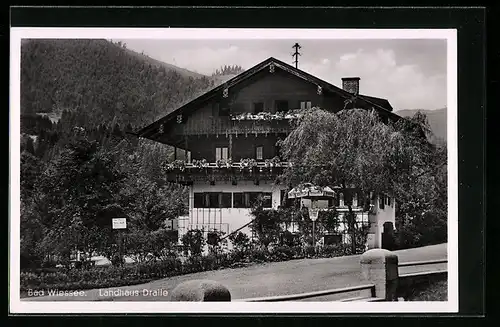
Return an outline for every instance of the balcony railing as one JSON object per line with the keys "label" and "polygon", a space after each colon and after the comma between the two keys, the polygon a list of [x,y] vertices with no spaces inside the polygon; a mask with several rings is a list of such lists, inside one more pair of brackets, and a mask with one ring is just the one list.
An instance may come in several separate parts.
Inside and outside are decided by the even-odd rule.
{"label": "balcony railing", "polygon": [[227,134],[245,135],[246,134],[287,133],[291,131],[293,127],[290,123],[290,120],[282,119],[284,120],[237,120],[230,117],[216,117],[209,121],[188,121],[181,127],[177,127],[182,129],[182,133],[186,135],[193,135],[216,134],[222,135]]}
{"label": "balcony railing", "polygon": [[289,162],[256,161],[228,162],[218,161],[220,162],[204,162],[194,160],[190,163],[178,160],[166,166],[167,178],[169,181],[183,183],[195,181],[226,181],[249,180],[268,180],[275,179],[281,172],[285,168],[290,166]]}

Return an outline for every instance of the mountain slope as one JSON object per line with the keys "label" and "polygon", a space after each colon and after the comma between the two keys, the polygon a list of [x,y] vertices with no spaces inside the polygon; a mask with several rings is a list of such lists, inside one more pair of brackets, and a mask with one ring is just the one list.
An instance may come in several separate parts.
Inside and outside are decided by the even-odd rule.
{"label": "mountain slope", "polygon": [[198,78],[206,77],[208,76],[202,74],[191,71],[187,69],[183,68],[167,63],[157,60],[146,55],[141,53],[138,53],[134,51],[129,49],[125,49],[126,52],[132,56],[136,57],[141,60],[145,62],[149,63],[158,67],[163,67],[167,69],[168,70],[172,70],[177,72],[181,75],[185,77],[189,77]]}
{"label": "mountain slope", "polygon": [[195,73],[179,68],[167,69],[170,65],[164,64],[103,39],[35,39],[23,42],[21,49],[21,114],[50,113],[61,115],[64,110],[77,116],[78,124],[96,125],[103,123],[118,123],[123,126],[129,123],[136,127],[146,124],[199,95],[215,84],[207,76],[195,77]]}
{"label": "mountain slope", "polygon": [[395,113],[403,117],[412,117],[415,113],[419,111],[427,116],[430,127],[434,134],[436,138],[445,142],[447,141],[447,108],[443,108],[434,110],[414,109],[397,110]]}

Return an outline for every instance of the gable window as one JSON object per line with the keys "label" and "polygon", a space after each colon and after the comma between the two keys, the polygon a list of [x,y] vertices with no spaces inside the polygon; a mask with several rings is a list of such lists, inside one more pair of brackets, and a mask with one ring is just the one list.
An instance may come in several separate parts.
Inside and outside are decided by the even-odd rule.
{"label": "gable window", "polygon": [[312,102],[310,101],[301,101],[300,104],[300,109],[311,109],[312,107]]}
{"label": "gable window", "polygon": [[217,117],[219,114],[219,103],[216,102],[212,104],[212,115],[213,117]]}
{"label": "gable window", "polygon": [[385,197],[384,195],[380,195],[379,198],[379,207],[380,209],[384,209],[385,207]]}
{"label": "gable window", "polygon": [[263,146],[257,146],[256,149],[256,160],[263,160]]}
{"label": "gable window", "polygon": [[253,103],[253,113],[256,114],[260,113],[264,111],[264,106],[263,102],[257,102]]}
{"label": "gable window", "polygon": [[289,110],[288,101],[286,100],[277,100],[275,104],[276,108],[276,111],[280,112],[281,111],[287,111]]}
{"label": "gable window", "polygon": [[218,115],[221,116],[229,116],[231,109],[230,111],[230,107],[229,100],[225,98],[220,100],[220,104],[218,106]]}
{"label": "gable window", "polygon": [[216,151],[215,156],[216,161],[219,160],[227,160],[228,158],[228,147],[216,147]]}

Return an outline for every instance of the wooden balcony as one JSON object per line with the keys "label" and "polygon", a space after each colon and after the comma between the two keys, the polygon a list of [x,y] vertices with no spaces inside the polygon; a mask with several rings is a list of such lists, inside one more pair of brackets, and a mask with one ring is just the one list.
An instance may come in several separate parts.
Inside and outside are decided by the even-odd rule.
{"label": "wooden balcony", "polygon": [[241,180],[251,180],[258,184],[261,181],[268,181],[275,180],[290,163],[284,162],[275,163],[265,162],[256,162],[247,164],[239,162],[235,163],[207,163],[203,164],[183,163],[179,162],[170,164],[167,168],[167,181],[183,184],[190,184],[196,181],[213,182],[229,182],[236,183]]}
{"label": "wooden balcony", "polygon": [[189,121],[176,132],[182,135],[237,135],[260,134],[285,133],[289,133],[293,127],[290,119],[276,120],[234,120],[229,117],[217,117],[206,121],[196,122],[198,121]]}

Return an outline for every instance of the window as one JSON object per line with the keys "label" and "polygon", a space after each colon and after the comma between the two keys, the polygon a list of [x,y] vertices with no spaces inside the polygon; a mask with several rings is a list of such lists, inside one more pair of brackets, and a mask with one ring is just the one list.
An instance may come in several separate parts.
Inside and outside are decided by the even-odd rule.
{"label": "window", "polygon": [[216,147],[216,155],[215,153],[216,160],[222,160],[220,159],[227,160],[228,158],[228,147]]}
{"label": "window", "polygon": [[339,205],[340,207],[344,206],[344,195],[345,194],[341,193],[339,195]]}
{"label": "window", "polygon": [[209,192],[211,193],[206,193],[207,205],[208,208],[218,208],[220,207],[219,198],[219,193],[213,192]]}
{"label": "window", "polygon": [[229,116],[230,112],[230,109],[229,102],[227,99],[223,99],[220,104],[218,110],[218,115],[221,116]]}
{"label": "window", "polygon": [[286,100],[277,100],[275,104],[276,104],[276,111],[287,111],[289,110],[288,105],[288,101]]}
{"label": "window", "polygon": [[357,207],[358,205],[358,198],[357,193],[354,193],[352,196],[352,206]]}
{"label": "window", "polygon": [[263,146],[257,146],[256,149],[256,160],[263,160]]}
{"label": "window", "polygon": [[301,101],[300,104],[300,109],[311,109],[312,107],[312,102],[310,101]]}
{"label": "window", "polygon": [[231,208],[231,193],[213,192],[208,192],[204,193],[194,193],[194,208]]}
{"label": "window", "polygon": [[266,192],[261,194],[263,203],[262,203],[264,208],[271,208],[272,206],[272,193]]}
{"label": "window", "polygon": [[272,193],[268,192],[263,193],[261,192],[240,192],[236,193],[233,193],[233,208],[251,208],[256,202],[260,197],[263,202],[262,204],[264,208],[272,208]]}
{"label": "window", "polygon": [[231,203],[232,197],[232,193],[221,193],[221,208],[230,208],[232,207]]}
{"label": "window", "polygon": [[362,192],[358,192],[356,197],[357,201],[357,205],[360,207],[364,207],[364,197]]}
{"label": "window", "polygon": [[387,197],[387,205],[390,206],[391,206],[391,197]]}
{"label": "window", "polygon": [[247,207],[251,207],[255,205],[257,201],[260,194],[259,192],[249,192],[247,193],[246,194],[246,202]]}
{"label": "window", "polygon": [[264,111],[264,106],[263,102],[255,102],[257,103],[253,103],[253,113],[256,114],[260,113]]}
{"label": "window", "polygon": [[281,190],[280,193],[280,201],[282,206],[286,206],[287,202],[287,194],[288,194],[287,190]]}
{"label": "window", "polygon": [[384,209],[385,207],[385,197],[384,195],[380,195],[379,198],[379,207],[380,209]]}
{"label": "window", "polygon": [[244,195],[244,193],[233,193],[233,208],[245,208]]}
{"label": "window", "polygon": [[219,114],[219,103],[213,103],[212,106],[212,115],[213,117],[217,117]]}

